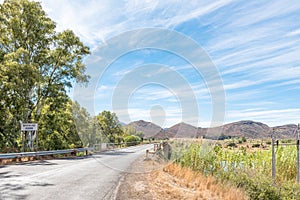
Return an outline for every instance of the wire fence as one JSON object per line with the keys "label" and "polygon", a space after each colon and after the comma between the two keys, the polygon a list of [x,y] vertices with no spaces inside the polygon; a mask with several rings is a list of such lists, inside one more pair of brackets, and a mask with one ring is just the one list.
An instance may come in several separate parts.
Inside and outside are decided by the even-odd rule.
{"label": "wire fence", "polygon": [[282,145],[286,146],[289,145],[295,145],[297,148],[297,182],[300,183],[300,125],[299,123],[296,129],[295,128],[294,135],[296,132],[296,143],[285,144],[279,143],[279,140],[276,140],[275,131],[273,128],[272,139],[272,144],[271,142],[272,148],[272,177],[274,181],[274,184],[276,184],[276,157],[275,148]]}

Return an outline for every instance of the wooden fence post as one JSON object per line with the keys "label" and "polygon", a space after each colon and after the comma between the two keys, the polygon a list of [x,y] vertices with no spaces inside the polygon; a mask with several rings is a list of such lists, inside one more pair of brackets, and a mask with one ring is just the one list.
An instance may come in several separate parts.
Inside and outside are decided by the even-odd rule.
{"label": "wooden fence post", "polygon": [[272,177],[275,185],[276,179],[276,162],[275,147],[275,138],[274,133],[274,129],[273,127],[272,140]]}

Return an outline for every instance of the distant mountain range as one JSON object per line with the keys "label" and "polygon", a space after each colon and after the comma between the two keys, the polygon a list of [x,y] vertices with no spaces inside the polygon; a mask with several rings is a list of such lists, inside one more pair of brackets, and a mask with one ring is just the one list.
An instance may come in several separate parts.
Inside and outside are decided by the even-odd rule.
{"label": "distant mountain range", "polygon": [[290,138],[295,138],[296,136],[294,132],[298,125],[293,124],[289,124],[281,126],[271,127],[263,123],[248,120],[235,122],[223,125],[223,126],[211,128],[206,128],[196,127],[189,124],[183,122],[166,129],[164,129],[157,125],[153,123],[144,121],[145,120],[140,120],[129,123],[127,126],[132,126],[138,131],[144,132],[144,138],[193,138],[205,136],[203,137],[208,138],[217,139],[221,136],[242,137],[257,139],[260,138],[270,138],[273,130],[277,138],[285,139]]}

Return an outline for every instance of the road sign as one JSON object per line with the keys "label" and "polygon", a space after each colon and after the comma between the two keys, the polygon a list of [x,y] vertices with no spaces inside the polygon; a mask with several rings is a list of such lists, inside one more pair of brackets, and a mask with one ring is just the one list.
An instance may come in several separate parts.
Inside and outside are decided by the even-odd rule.
{"label": "road sign", "polygon": [[22,123],[21,126],[21,131],[37,131],[38,129],[38,124],[36,123]]}

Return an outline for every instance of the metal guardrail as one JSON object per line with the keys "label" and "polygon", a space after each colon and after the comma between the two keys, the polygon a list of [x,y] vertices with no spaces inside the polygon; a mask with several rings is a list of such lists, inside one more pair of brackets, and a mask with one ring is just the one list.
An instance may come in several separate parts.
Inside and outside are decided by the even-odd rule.
{"label": "metal guardrail", "polygon": [[[93,147],[90,147],[86,148],[81,148],[71,149],[61,150],[45,151],[29,152],[11,153],[0,154],[0,160],[6,159],[10,159],[26,157],[34,157],[39,156],[54,155],[65,154],[77,152],[93,151],[97,148]],[[108,150],[114,149],[119,145],[124,145],[137,144],[134,142],[130,142],[126,143],[103,143],[106,145],[105,149]],[[101,152],[101,148],[100,146],[100,150]]]}
{"label": "metal guardrail", "polygon": [[99,152],[109,150],[113,150],[118,148],[122,148],[132,146],[134,146],[142,143],[136,142],[121,142],[119,143],[101,143],[95,144],[93,145],[93,149],[95,152]]}
{"label": "metal guardrail", "polygon": [[60,150],[46,151],[28,152],[14,153],[10,153],[0,154],[0,160],[3,159],[21,158],[24,157],[34,157],[38,156],[53,155],[66,154],[76,152],[80,152],[91,151],[94,149],[92,148],[78,148],[76,149],[72,149]]}

